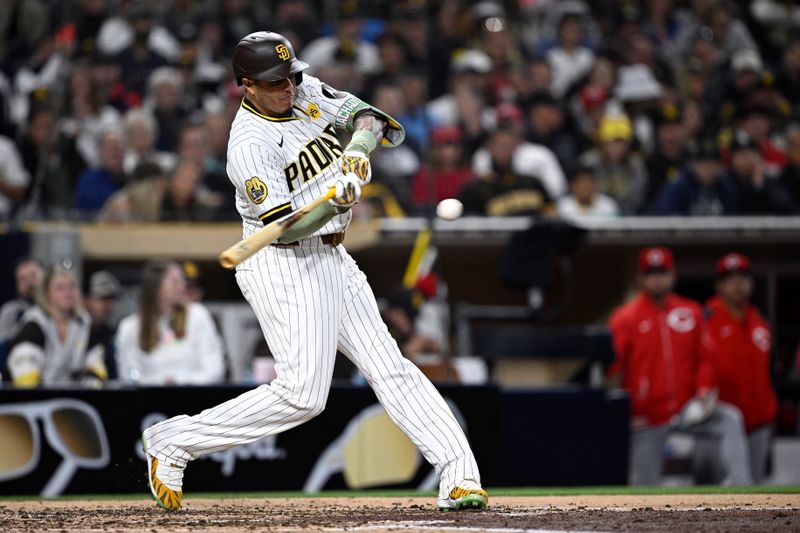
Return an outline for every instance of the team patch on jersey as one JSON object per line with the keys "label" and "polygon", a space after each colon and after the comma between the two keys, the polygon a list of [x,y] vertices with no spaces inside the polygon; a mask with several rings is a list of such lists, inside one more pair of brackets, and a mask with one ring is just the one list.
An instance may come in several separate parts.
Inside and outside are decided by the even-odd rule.
{"label": "team patch on jersey", "polygon": [[309,116],[311,117],[312,121],[320,117],[320,111],[317,105],[313,103],[310,103],[307,110]]}
{"label": "team patch on jersey", "polygon": [[266,199],[267,193],[267,185],[257,177],[254,176],[250,179],[245,181],[246,192],[253,203],[260,204]]}

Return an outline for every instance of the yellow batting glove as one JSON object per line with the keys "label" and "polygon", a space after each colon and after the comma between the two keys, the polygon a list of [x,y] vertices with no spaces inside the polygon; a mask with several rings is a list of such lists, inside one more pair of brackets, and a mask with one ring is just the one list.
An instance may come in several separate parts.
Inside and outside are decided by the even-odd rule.
{"label": "yellow batting glove", "polygon": [[350,173],[354,174],[365,184],[370,182],[372,173],[371,172],[371,167],[368,155],[356,150],[347,150],[343,152],[341,167],[343,173],[346,174]]}

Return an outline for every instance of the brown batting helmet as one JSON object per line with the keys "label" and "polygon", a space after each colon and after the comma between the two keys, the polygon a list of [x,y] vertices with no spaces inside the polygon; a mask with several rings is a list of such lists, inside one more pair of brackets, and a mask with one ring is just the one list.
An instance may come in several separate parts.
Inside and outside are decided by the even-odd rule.
{"label": "brown batting helmet", "polygon": [[232,61],[234,74],[238,85],[242,85],[242,78],[270,81],[277,81],[294,75],[298,85],[301,80],[302,71],[309,67],[309,65],[297,59],[291,44],[285,37],[275,32],[259,31],[250,34],[241,39],[234,49]]}

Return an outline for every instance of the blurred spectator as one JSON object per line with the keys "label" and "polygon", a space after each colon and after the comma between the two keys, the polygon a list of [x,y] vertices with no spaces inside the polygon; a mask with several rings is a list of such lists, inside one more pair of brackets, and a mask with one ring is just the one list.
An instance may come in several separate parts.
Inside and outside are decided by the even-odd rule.
{"label": "blurred spectator", "polygon": [[111,272],[104,270],[94,272],[90,277],[84,301],[85,308],[91,319],[91,335],[95,343],[103,347],[104,362],[108,375],[108,379],[117,379],[117,373],[113,339],[116,328],[114,317],[117,303],[121,293],[121,285],[118,279]]}
{"label": "blurred spectator", "polygon": [[742,21],[735,17],[732,11],[733,7],[724,2],[717,0],[692,0],[688,9],[681,10],[678,15],[682,21],[681,31],[676,37],[676,45],[681,52],[686,53],[690,47],[691,40],[699,34],[709,40],[717,41],[722,51],[728,56],[742,49],[758,49],[756,44],[749,31]]}
{"label": "blurred spectator", "polygon": [[[149,0],[130,0],[123,4],[120,14],[106,18],[99,30],[97,37],[97,47],[100,52],[108,56],[112,56],[122,52],[132,46],[136,41],[144,40],[147,49],[173,62],[179,59],[179,44],[177,38],[167,28],[155,22],[154,12],[156,2]],[[164,20],[173,21],[171,17]]]}
{"label": "blurred spectator", "polygon": [[[133,34],[128,45],[123,47],[116,56],[116,61],[120,68],[122,82],[127,89],[141,95],[145,94],[151,74],[157,69],[167,64],[167,57],[150,46],[150,37],[155,27],[155,20],[152,8],[148,3],[140,0],[135,2],[128,8],[127,15]],[[161,32],[162,37],[171,38],[172,42],[166,46],[172,48],[178,47],[174,37],[165,32]]]}
{"label": "blurred spectator", "polygon": [[664,58],[673,62],[678,62],[678,51],[675,45],[675,38],[681,31],[683,22],[676,14],[673,0],[645,0],[644,5],[645,12],[641,26],[642,31],[652,40],[654,44],[662,53]]}
{"label": "blurred spectator", "polygon": [[[654,137],[652,129],[651,117],[657,110],[665,95],[665,88],[656,78],[651,68],[643,63],[619,67],[617,74],[616,84],[613,90],[614,97],[623,104],[625,113],[631,121],[632,137],[636,142],[639,149],[646,154],[651,152],[654,144]],[[617,114],[614,108],[609,106],[606,110],[606,114]]]}
{"label": "blurred spectator", "polygon": [[21,321],[22,325],[11,344],[6,363],[8,373],[4,372],[17,387],[29,387],[62,385],[70,383],[81,383],[95,386],[107,378],[103,348],[91,335],[91,318],[81,305],[80,291],[73,272],[60,266],[53,266],[47,270],[37,291],[36,304],[26,312]]}
{"label": "blurred spectator", "polygon": [[339,15],[335,29],[336,35],[320,37],[307,44],[300,53],[300,59],[311,66],[305,71],[316,77],[321,66],[341,61],[352,62],[355,68],[355,73],[360,79],[358,85],[363,84],[363,77],[380,72],[380,60],[377,47],[373,44],[362,39],[361,32],[364,20],[357,2],[341,2],[339,11]]}
{"label": "blurred spectator", "polygon": [[623,215],[634,215],[643,207],[648,184],[647,170],[643,159],[632,150],[633,133],[630,119],[624,114],[613,115],[607,114],[601,119],[598,132],[599,146],[583,154],[580,158],[580,165],[591,168],[598,185],[598,190],[616,201]]}
{"label": "blurred spectator", "polygon": [[770,137],[772,129],[773,111],[766,106],[754,101],[749,101],[742,104],[737,110],[735,117],[735,127],[733,131],[734,136],[740,131],[749,136],[756,144],[760,150],[766,173],[771,177],[777,175],[786,163],[786,157],[783,151]]}
{"label": "blurred spectator", "polygon": [[783,96],[788,99],[792,109],[792,115],[796,117],[800,114],[800,35],[794,37],[783,51],[782,61],[777,74],[776,86]]}
{"label": "blurred spectator", "polygon": [[162,67],[153,71],[148,81],[148,93],[146,105],[151,111],[157,122],[157,139],[155,145],[156,149],[169,152],[177,151],[178,134],[186,118],[188,109],[184,107],[184,102],[181,97],[184,96],[183,85],[180,71],[171,67]]}
{"label": "blurred spectator", "polygon": [[69,64],[66,54],[69,44],[58,40],[53,36],[48,35],[40,39],[26,61],[19,66],[13,78],[14,95],[11,112],[12,118],[18,123],[23,124],[29,113],[29,107],[34,95],[38,91],[52,91],[60,90],[60,86],[64,83]]}
{"label": "blurred spectator", "polygon": [[0,221],[8,221],[16,209],[20,206],[26,195],[30,182],[30,176],[23,165],[21,157],[14,142],[10,139],[0,136]]}
{"label": "blurred spectator", "polygon": [[614,86],[616,73],[614,65],[610,59],[603,56],[598,56],[584,83],[576,88],[575,94],[569,99],[569,108],[573,119],[583,136],[588,139],[595,138],[601,120],[605,113],[606,103],[610,97]]}
{"label": "blurred spectator", "polygon": [[565,13],[558,22],[557,45],[547,51],[546,56],[551,68],[552,76],[552,84],[551,88],[553,95],[559,98],[563,97],[574,82],[579,79],[590,70],[594,61],[594,54],[592,50],[582,45],[583,33],[580,16],[572,13]]}
{"label": "blurred spectator", "polygon": [[658,198],[654,210],[656,214],[667,215],[716,216],[736,214],[736,193],[730,178],[724,171],[715,139],[704,139],[692,145],[688,155],[688,159],[676,181],[665,185]]}
{"label": "blurred spectator", "polygon": [[0,345],[7,343],[16,335],[22,318],[25,312],[33,306],[36,293],[44,274],[42,266],[36,259],[29,257],[23,257],[17,261],[14,272],[17,297],[4,303],[0,309]]}
{"label": "blurred spectator", "polygon": [[364,88],[361,96],[367,101],[374,101],[374,93],[377,86],[387,84],[397,84],[406,65],[406,56],[405,43],[396,33],[390,32],[386,32],[381,35],[376,44],[381,67],[378,71],[366,77]]}
{"label": "blurred spectator", "polygon": [[62,135],[58,128],[59,124],[52,107],[40,104],[32,107],[27,126],[20,143],[20,150],[23,163],[31,180],[26,200],[43,215],[52,216],[73,206],[77,176],[83,171],[85,164],[76,149],[74,142]]}
{"label": "blurred spectator", "polygon": [[201,169],[199,165],[189,160],[181,160],[176,166],[168,180],[165,193],[162,200],[160,214],[160,221],[207,221],[212,219],[220,203],[219,196],[207,190],[201,183]]}
{"label": "blurred spectator", "polygon": [[619,209],[615,201],[607,195],[598,192],[598,187],[592,169],[579,167],[570,175],[570,194],[557,199],[556,210],[559,216],[565,219],[576,221],[588,218],[602,218],[615,217],[619,215]]}
{"label": "blurred spectator", "polygon": [[450,80],[448,92],[428,103],[427,108],[429,119],[433,126],[444,125],[460,126],[474,149],[483,141],[483,122],[487,112],[486,108],[488,100],[488,74],[491,69],[491,59],[484,53],[478,50],[468,50],[457,54],[453,57],[450,67]]}
{"label": "blurred spectator", "polygon": [[707,302],[708,331],[712,341],[715,366],[719,382],[719,400],[738,407],[742,413],[749,443],[749,453],[751,472],[755,483],[762,483],[766,477],[772,429],[777,411],[777,401],[771,378],[771,360],[772,338],[769,325],[750,301],[753,289],[753,276],[748,258],[742,254],[732,253],[719,258],[716,267],[716,295]]}
{"label": "blurred spectator", "polygon": [[635,299],[614,311],[609,321],[616,357],[609,374],[621,373],[622,384],[631,398],[633,435],[631,460],[633,485],[655,485],[661,481],[665,444],[670,432],[677,431],[700,435],[709,434],[718,439],[720,458],[725,467],[728,483],[743,485],[750,484],[752,480],[741,412],[735,407],[716,401],[717,391],[709,340],[705,332],[703,314],[699,303],[672,293],[675,277],[674,260],[671,251],[665,248],[646,248],[639,254],[638,281],[641,291]]}
{"label": "blurred spectator", "polygon": [[672,70],[667,62],[662,50],[657,49],[649,36],[641,31],[634,31],[627,39],[624,45],[624,56],[625,60],[628,65],[643,65],[649,68],[655,77],[661,84],[668,85],[674,85],[674,75]]}
{"label": "blurred spectator", "polygon": [[686,157],[685,148],[687,138],[683,124],[681,113],[677,106],[670,104],[661,106],[654,117],[655,137],[655,148],[647,160],[648,180],[648,185],[646,197],[646,206],[652,206],[660,192],[666,184],[674,183],[678,178]]}
{"label": "blurred spectator", "polygon": [[511,73],[510,78],[519,101],[523,101],[532,95],[539,93],[551,93],[552,79],[552,73],[550,65],[544,57],[536,56],[524,61],[519,62]]}
{"label": "blurred spectator", "polygon": [[736,190],[737,204],[737,213],[743,215],[790,214],[797,209],[783,185],[780,177],[767,177],[766,170],[758,145],[745,133],[740,131],[736,133],[730,149],[730,176]]}
{"label": "blurred spectator", "polygon": [[444,199],[457,197],[463,186],[472,180],[474,176],[467,162],[463,142],[464,136],[459,128],[452,126],[441,126],[433,129],[431,136],[430,164],[422,167],[413,179],[413,202],[418,206],[432,206]]}
{"label": "blurred spectator", "polygon": [[512,34],[508,29],[506,20],[497,18],[488,23],[480,34],[480,48],[490,59],[492,63],[492,68],[489,76],[490,100],[496,103],[510,100],[516,96],[512,81],[515,68],[522,60],[518,45]]}
{"label": "blurred spectator", "polygon": [[465,213],[473,215],[505,216],[540,214],[550,209],[550,197],[542,182],[535,177],[519,174],[512,163],[520,141],[515,131],[508,127],[500,127],[488,138],[485,152],[489,162],[481,173],[476,174],[478,179],[466,184],[461,191],[459,198],[463,204]]}
{"label": "blurred spectator", "polygon": [[[420,157],[413,147],[419,148],[424,145],[427,139],[423,139],[421,144],[416,146],[412,143],[404,143],[390,150],[377,150],[371,157],[370,164],[374,172],[374,180],[364,189],[368,197],[374,192],[369,190],[373,185],[380,185],[388,188],[388,191],[401,206],[406,209],[410,206],[411,188],[411,180],[420,169]],[[394,84],[381,84],[376,87],[372,102],[378,108],[392,116],[397,117],[407,116],[405,112],[405,98],[402,89]]]}
{"label": "blurred spectator", "polygon": [[8,0],[0,4],[0,66],[4,72],[13,72],[25,58],[28,58],[41,38],[45,36],[48,29],[48,5],[41,0]]}
{"label": "blurred spectator", "polygon": [[424,297],[419,290],[401,288],[393,292],[388,299],[388,304],[381,314],[392,336],[397,343],[404,356],[414,362],[430,380],[436,383],[453,382],[458,382],[458,375],[455,369],[449,361],[441,355],[441,348],[436,339],[420,331],[416,324]]}
{"label": "blurred spectator", "polygon": [[[547,193],[548,197],[554,199],[564,194],[567,190],[566,181],[563,171],[554,153],[545,146],[524,141],[523,137],[525,126],[523,113],[517,105],[502,103],[495,108],[495,120],[490,129],[498,128],[507,130],[515,139],[516,146],[512,153],[511,168],[515,175],[532,177],[542,185]],[[492,172],[492,161],[488,148],[482,148],[473,153],[472,164],[473,171],[476,176],[485,176]]]}
{"label": "blurred spectator", "polygon": [[121,190],[112,195],[106,202],[98,216],[99,221],[110,222],[157,222],[161,216],[161,207],[167,186],[167,179],[165,174],[157,164],[145,162],[136,167],[131,177],[131,181]]}
{"label": "blurred spectator", "polygon": [[780,178],[795,206],[800,210],[800,127],[792,126],[787,130],[787,150],[786,152],[788,163],[781,173]]}
{"label": "blurred spectator", "polygon": [[404,127],[406,131],[406,143],[408,143],[420,153],[428,137],[428,118],[425,112],[426,98],[426,81],[421,72],[409,70],[399,77],[400,85],[403,93],[404,111],[397,119]]}
{"label": "blurred spectator", "polygon": [[86,170],[79,178],[75,193],[75,207],[80,210],[91,211],[96,211],[101,209],[108,198],[125,185],[126,179],[123,168],[125,138],[122,131],[118,129],[111,129],[102,134],[99,141],[100,147],[100,159],[98,167]]}
{"label": "blurred spectator", "polygon": [[123,171],[128,175],[132,174],[137,166],[146,162],[154,163],[165,169],[172,168],[176,159],[175,154],[159,151],[154,148],[155,141],[158,136],[158,127],[153,115],[143,108],[130,109],[124,116],[127,145],[125,152],[123,164]]}
{"label": "blurred spectator", "polygon": [[64,122],[65,133],[74,138],[77,150],[88,168],[100,166],[100,137],[110,129],[118,128],[120,123],[120,113],[106,102],[105,88],[92,78],[90,64],[84,63],[76,65],[71,72],[70,81],[70,115]]}
{"label": "blurred spectator", "polygon": [[181,267],[174,262],[150,262],[144,266],[137,312],[126,317],[120,323],[115,338],[119,378],[124,383],[147,385],[198,385],[218,383],[223,378],[224,368],[221,340],[209,311],[200,303],[186,303],[186,284]]}
{"label": "blurred spectator", "polygon": [[547,92],[538,92],[530,95],[523,103],[525,110],[527,131],[525,137],[527,141],[547,147],[555,154],[562,168],[566,168],[575,162],[579,154],[579,148],[576,136],[569,126],[568,117],[559,102]]}

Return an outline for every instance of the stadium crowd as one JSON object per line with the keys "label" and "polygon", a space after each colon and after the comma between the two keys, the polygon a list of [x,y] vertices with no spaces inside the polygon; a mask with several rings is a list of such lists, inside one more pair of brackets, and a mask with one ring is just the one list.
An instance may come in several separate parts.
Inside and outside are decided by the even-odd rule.
{"label": "stadium crowd", "polygon": [[364,215],[390,216],[424,213],[441,198],[461,197],[467,214],[492,215],[558,214],[564,217],[639,215],[795,215],[800,208],[800,45],[798,7],[779,1],[727,2],[719,0],[563,1],[361,1],[288,0],[265,2],[246,0],[8,0],[0,6],[0,219],[58,218],[124,221],[208,220],[236,218],[225,162],[228,126],[243,97],[232,78],[229,55],[238,38],[254,30],[271,29],[289,36],[299,57],[312,65],[308,72],[337,88],[357,94],[398,118],[407,130],[407,142],[398,149],[378,151],[373,158],[376,179],[365,192]]}

